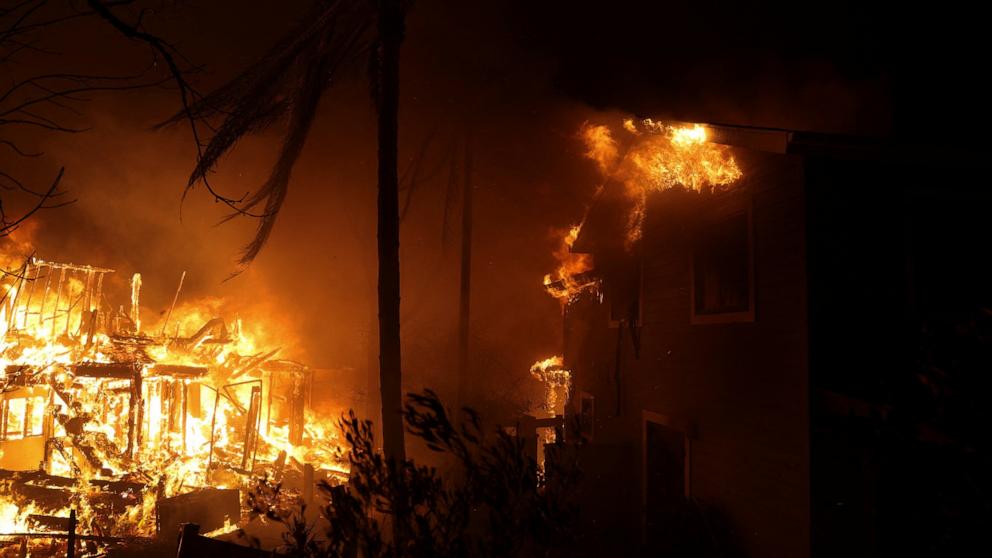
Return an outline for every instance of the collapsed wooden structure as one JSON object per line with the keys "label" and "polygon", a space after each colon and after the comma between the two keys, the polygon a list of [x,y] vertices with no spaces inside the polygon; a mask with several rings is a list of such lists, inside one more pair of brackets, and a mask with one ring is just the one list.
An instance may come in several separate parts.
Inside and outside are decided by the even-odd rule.
{"label": "collapsed wooden structure", "polygon": [[[211,319],[189,336],[166,334],[171,308],[159,334],[142,332],[139,313],[140,275],[133,278],[130,309],[108,303],[103,279],[114,270],[33,259],[6,280],[0,315],[0,505],[11,504],[23,512],[13,526],[0,523],[0,539],[7,542],[61,534],[70,511],[85,507],[86,537],[106,543],[162,532],[171,538],[191,507],[182,501],[227,512],[198,518],[206,531],[240,520],[238,487],[253,474],[304,466],[285,450],[303,444],[312,372],[301,363],[275,359],[278,349],[242,356],[230,348],[240,332],[221,318]],[[217,497],[216,487],[230,486],[234,489]]]}

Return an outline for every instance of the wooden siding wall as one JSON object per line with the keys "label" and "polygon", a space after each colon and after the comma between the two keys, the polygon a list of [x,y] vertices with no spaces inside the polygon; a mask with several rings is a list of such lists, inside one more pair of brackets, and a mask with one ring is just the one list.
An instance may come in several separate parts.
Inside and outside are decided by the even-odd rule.
{"label": "wooden siding wall", "polygon": [[[737,155],[748,178],[737,194],[710,197],[676,193],[659,194],[650,202],[642,249],[641,349],[637,359],[630,331],[623,331],[621,339],[621,403],[617,416],[615,370],[618,329],[608,326],[609,303],[587,300],[571,306],[566,322],[566,360],[575,371],[575,390],[592,393],[596,399],[596,425],[593,444],[625,445],[638,457],[616,473],[615,483],[635,485],[626,504],[640,510],[642,412],[659,413],[684,426],[691,438],[691,495],[722,510],[735,527],[735,537],[749,556],[809,556],[808,404],[803,195],[801,161],[797,158],[740,151]],[[755,320],[751,323],[690,325],[690,259],[693,230],[712,215],[750,204],[752,213],[755,296]]]}

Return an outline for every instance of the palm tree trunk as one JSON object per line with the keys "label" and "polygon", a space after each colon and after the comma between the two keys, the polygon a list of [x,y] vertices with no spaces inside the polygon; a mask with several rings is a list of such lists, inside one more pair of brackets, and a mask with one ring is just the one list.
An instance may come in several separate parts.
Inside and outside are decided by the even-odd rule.
{"label": "palm tree trunk", "polygon": [[461,240],[460,296],[459,300],[458,363],[458,401],[461,406],[468,405],[468,399],[471,395],[471,389],[469,383],[472,378],[470,371],[469,335],[470,331],[471,268],[473,193],[471,181],[472,164],[471,157],[471,135],[466,135],[464,167],[462,225]]}
{"label": "palm tree trunk", "polygon": [[381,414],[384,455],[390,459],[401,460],[405,458],[405,451],[401,407],[402,399],[400,337],[400,292],[398,174],[397,170],[398,146],[399,53],[404,33],[404,14],[399,0],[379,0],[378,28],[379,34],[378,57],[378,231],[378,256],[379,260],[378,283]]}

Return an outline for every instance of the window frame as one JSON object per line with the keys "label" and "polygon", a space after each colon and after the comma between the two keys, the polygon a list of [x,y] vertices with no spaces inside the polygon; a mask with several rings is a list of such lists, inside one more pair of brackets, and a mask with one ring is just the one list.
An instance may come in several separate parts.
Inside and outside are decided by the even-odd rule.
{"label": "window frame", "polygon": [[691,243],[688,256],[690,325],[703,325],[737,323],[752,323],[756,321],[755,257],[754,234],[753,201],[750,195],[741,203],[730,203],[725,207],[720,208],[716,213],[706,220],[702,227],[708,227],[713,224],[741,214],[746,215],[747,240],[747,270],[748,286],[747,290],[748,302],[748,310],[714,313],[697,313],[696,302],[696,273],[695,266],[697,243],[695,239]]}
{"label": "window frame", "polygon": [[[11,397],[3,397],[0,403],[0,413],[2,417],[0,421],[0,441],[13,441],[41,437],[45,435],[45,410],[44,397],[36,395],[32,391],[27,395],[22,395]],[[10,432],[10,403],[15,402],[23,402],[23,409],[19,417],[21,425],[20,431]],[[41,419],[40,430],[36,432],[33,428],[34,416],[38,407],[36,400],[41,400]]]}

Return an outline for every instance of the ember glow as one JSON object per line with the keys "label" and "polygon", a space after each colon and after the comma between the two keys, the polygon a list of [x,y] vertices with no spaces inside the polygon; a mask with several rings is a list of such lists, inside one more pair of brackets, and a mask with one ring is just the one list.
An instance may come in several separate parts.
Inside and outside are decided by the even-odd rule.
{"label": "ember glow", "polygon": [[[47,532],[75,510],[80,533],[114,537],[153,536],[156,532],[156,506],[165,500],[209,488],[243,489],[255,476],[296,472],[309,463],[329,477],[347,472],[333,424],[320,422],[310,415],[306,401],[311,372],[304,364],[276,358],[280,348],[262,346],[259,333],[237,319],[218,316],[209,300],[170,309],[161,324],[142,328],[140,301],[142,277],[136,272],[129,282],[130,293],[109,293],[103,286],[114,270],[31,258],[4,275],[0,289],[0,374],[2,422],[0,432],[0,534]],[[228,525],[242,520],[235,512]],[[127,307],[112,300],[128,300]]]}
{"label": "ember glow", "polygon": [[630,145],[621,157],[617,148],[617,142],[607,126],[583,126],[581,136],[587,147],[586,156],[595,161],[606,178],[620,181],[624,184],[626,193],[633,205],[629,215],[626,242],[629,249],[641,237],[648,194],[676,188],[702,192],[731,186],[743,176],[728,147],[709,143],[707,129],[700,124],[672,125],[648,119],[637,122],[627,118],[622,126]]}

